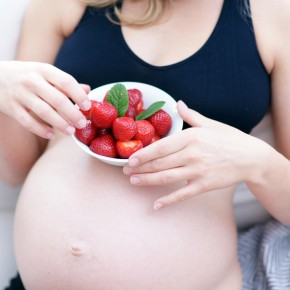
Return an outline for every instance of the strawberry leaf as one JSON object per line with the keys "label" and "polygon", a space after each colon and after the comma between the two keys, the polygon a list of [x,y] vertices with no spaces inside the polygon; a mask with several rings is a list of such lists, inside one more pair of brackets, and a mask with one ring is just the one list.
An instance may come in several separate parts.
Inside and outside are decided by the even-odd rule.
{"label": "strawberry leaf", "polygon": [[162,108],[165,103],[165,101],[159,101],[150,105],[147,109],[147,110],[136,116],[136,120],[142,120],[146,119],[155,113]]}
{"label": "strawberry leaf", "polygon": [[128,109],[129,104],[129,100],[128,93],[126,87],[122,84],[118,84],[120,83],[116,84],[109,90],[109,92],[106,101],[116,107],[116,108],[118,112],[118,116],[120,117],[124,116]]}

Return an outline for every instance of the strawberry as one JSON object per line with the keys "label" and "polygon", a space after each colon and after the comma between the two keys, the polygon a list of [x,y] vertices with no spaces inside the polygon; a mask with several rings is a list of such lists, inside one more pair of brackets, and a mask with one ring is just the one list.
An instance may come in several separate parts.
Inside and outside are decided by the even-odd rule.
{"label": "strawberry", "polygon": [[101,129],[98,129],[98,136],[107,135],[108,134],[112,135],[111,130],[112,129],[105,128],[107,129],[103,128],[99,128]]}
{"label": "strawberry", "polygon": [[116,149],[118,153],[121,158],[128,158],[135,152],[143,148],[143,143],[139,140],[130,140],[128,141],[117,141],[116,144]]}
{"label": "strawberry", "polygon": [[90,109],[86,111],[85,111],[81,109],[80,110],[83,115],[84,115],[87,120],[91,119],[90,118],[90,112],[91,114]]}
{"label": "strawberry", "polygon": [[111,104],[106,102],[96,102],[92,104],[91,111],[91,120],[94,125],[99,128],[110,128],[112,125],[114,121],[118,116],[118,112],[116,108]]}
{"label": "strawberry", "polygon": [[144,110],[143,106],[144,106],[143,100],[141,99],[136,105],[135,107],[137,115],[143,112]]}
{"label": "strawberry", "polygon": [[86,125],[84,128],[80,129],[76,128],[75,135],[79,141],[86,145],[89,145],[93,139],[95,139],[97,135],[97,128],[92,124],[93,123],[89,120],[86,121]]}
{"label": "strawberry", "polygon": [[125,115],[126,117],[130,117],[134,119],[135,119],[137,114],[136,111],[135,107],[134,106],[129,104],[128,109]]}
{"label": "strawberry", "polygon": [[153,125],[155,129],[155,133],[160,136],[163,136],[167,134],[171,128],[172,122],[171,116],[166,112],[163,110],[161,109],[149,117],[148,118],[147,120]]}
{"label": "strawberry", "polygon": [[[81,109],[80,110],[82,113],[86,118],[88,121],[91,117],[91,108],[89,110],[85,111]],[[96,102],[95,100],[91,100],[90,103],[91,101],[91,105],[92,107],[92,104]]]}
{"label": "strawberry", "polygon": [[161,139],[161,137],[155,133],[152,139],[150,144],[151,144]]}
{"label": "strawberry", "polygon": [[100,155],[114,158],[117,157],[117,154],[115,141],[112,135],[107,134],[98,137],[91,142],[90,146],[90,150],[95,153]]}
{"label": "strawberry", "polygon": [[137,126],[134,119],[130,117],[118,117],[113,123],[112,131],[115,138],[121,141],[127,141],[131,139],[135,134],[137,130]]}
{"label": "strawberry", "polygon": [[135,107],[139,102],[141,99],[142,101],[143,96],[141,91],[137,89],[129,89],[128,91],[127,89],[129,100],[129,104]]}
{"label": "strawberry", "polygon": [[136,139],[142,141],[144,147],[151,143],[151,141],[155,133],[155,129],[154,128],[149,121],[145,120],[137,120],[135,122],[137,126],[137,131],[133,138],[134,139]]}

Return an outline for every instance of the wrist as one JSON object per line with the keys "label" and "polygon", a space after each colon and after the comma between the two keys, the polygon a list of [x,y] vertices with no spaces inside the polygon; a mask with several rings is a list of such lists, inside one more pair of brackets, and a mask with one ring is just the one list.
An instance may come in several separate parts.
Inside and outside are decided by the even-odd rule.
{"label": "wrist", "polygon": [[259,139],[255,138],[256,143],[254,149],[248,158],[248,162],[246,162],[246,166],[244,168],[245,177],[244,181],[246,182],[248,186],[256,186],[263,185],[268,180],[270,175],[277,174],[277,170],[281,170],[279,167],[275,168],[275,164],[280,162],[277,160],[281,158],[281,154],[278,152],[271,146],[267,143]]}

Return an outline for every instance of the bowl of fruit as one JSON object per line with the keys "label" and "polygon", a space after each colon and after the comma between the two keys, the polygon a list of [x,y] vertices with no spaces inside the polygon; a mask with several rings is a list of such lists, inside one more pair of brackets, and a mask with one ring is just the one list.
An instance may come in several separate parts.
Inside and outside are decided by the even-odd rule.
{"label": "bowl of fruit", "polygon": [[177,111],[176,102],[171,96],[164,91],[156,87],[147,84],[135,82],[122,82],[104,85],[92,90],[89,94],[91,102],[91,109],[87,111],[82,111],[87,119],[87,124],[85,128],[76,130],[72,137],[76,144],[84,151],[88,154],[106,163],[117,166],[123,166],[128,162],[128,158],[135,152],[165,137],[182,130],[183,122]]}

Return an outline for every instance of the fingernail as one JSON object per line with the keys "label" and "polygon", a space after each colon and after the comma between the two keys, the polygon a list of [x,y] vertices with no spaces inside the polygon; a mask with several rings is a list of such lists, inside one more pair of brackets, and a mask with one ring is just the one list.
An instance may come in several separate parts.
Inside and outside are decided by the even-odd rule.
{"label": "fingernail", "polygon": [[157,210],[163,207],[163,204],[159,202],[155,204],[154,205],[154,209]]}
{"label": "fingernail", "polygon": [[81,105],[83,109],[84,111],[85,109],[85,111],[90,109],[91,105],[91,102],[89,100],[85,100],[85,101],[81,103]]}
{"label": "fingernail", "polygon": [[75,128],[71,126],[68,126],[66,129],[67,134],[70,135],[74,134],[75,130]]}
{"label": "fingernail", "polygon": [[129,165],[132,166],[136,166],[139,162],[137,158],[131,158],[133,159],[129,159]]}
{"label": "fingernail", "polygon": [[188,106],[181,100],[180,100],[177,102],[185,108],[188,108]]}
{"label": "fingernail", "polygon": [[132,176],[130,179],[131,184],[138,184],[140,182],[140,178],[135,176]]}
{"label": "fingernail", "polygon": [[78,128],[80,128],[80,129],[85,127],[86,125],[86,119],[82,119],[78,121],[80,122],[77,123]]}
{"label": "fingernail", "polygon": [[48,139],[53,139],[54,138],[54,134],[52,132],[48,132],[50,133],[46,133],[48,134],[46,135]]}
{"label": "fingernail", "polygon": [[132,173],[132,168],[131,168],[127,166],[125,167],[123,167],[123,173],[128,175]]}

